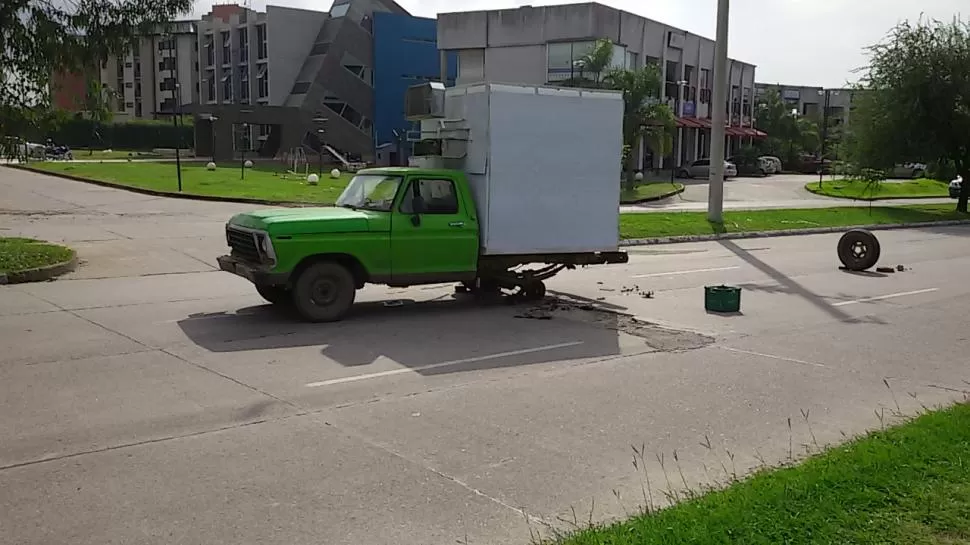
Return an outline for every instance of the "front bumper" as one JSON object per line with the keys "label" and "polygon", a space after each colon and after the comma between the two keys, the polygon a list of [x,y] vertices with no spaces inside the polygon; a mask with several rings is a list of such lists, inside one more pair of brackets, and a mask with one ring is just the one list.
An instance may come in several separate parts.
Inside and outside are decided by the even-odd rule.
{"label": "front bumper", "polygon": [[221,270],[231,273],[244,278],[256,285],[275,286],[287,284],[289,278],[287,273],[281,273],[273,272],[263,265],[255,264],[229,255],[217,256],[217,261]]}

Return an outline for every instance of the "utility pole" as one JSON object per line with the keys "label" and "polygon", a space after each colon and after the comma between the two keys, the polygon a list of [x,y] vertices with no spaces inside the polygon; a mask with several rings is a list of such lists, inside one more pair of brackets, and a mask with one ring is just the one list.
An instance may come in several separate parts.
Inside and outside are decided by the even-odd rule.
{"label": "utility pole", "polygon": [[726,114],[726,96],[728,82],[727,65],[727,59],[729,16],[729,0],[718,0],[715,52],[714,57],[714,87],[712,101],[712,134],[710,164],[708,213],[708,221],[715,223],[723,223],[724,167],[724,158]]}
{"label": "utility pole", "polygon": [[[174,34],[168,34],[167,38],[169,42],[171,58],[174,62],[172,71],[174,83],[172,93],[174,100],[172,115],[173,119],[173,124],[175,128],[176,146],[175,152],[178,184],[178,192],[182,193],[182,179],[180,153],[181,139],[181,132],[179,128],[179,119],[181,116],[181,111],[180,104],[181,100],[180,93],[180,83],[178,79],[178,61],[176,43],[176,39]],[[153,65],[153,72],[155,67]]]}

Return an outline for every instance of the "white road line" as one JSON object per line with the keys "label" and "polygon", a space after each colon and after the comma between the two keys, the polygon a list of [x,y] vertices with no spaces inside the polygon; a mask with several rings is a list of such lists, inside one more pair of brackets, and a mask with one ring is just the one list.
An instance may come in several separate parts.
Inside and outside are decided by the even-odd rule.
{"label": "white road line", "polygon": [[378,378],[400,374],[417,372],[462,364],[496,359],[539,352],[571,347],[581,345],[585,341],[577,341],[573,342],[562,343],[499,353],[455,360],[421,366],[403,368],[386,371],[340,378],[306,384],[305,387],[319,387]]}
{"label": "white road line", "polygon": [[828,366],[822,364],[793,358],[762,353],[727,347],[720,347],[721,349],[732,352],[778,360],[810,366],[824,368]]}
{"label": "white road line", "polygon": [[912,295],[916,295],[938,291],[938,288],[930,288],[926,289],[895,293],[879,296],[870,297],[836,303],[832,306],[838,307],[867,302],[884,300],[894,298]]}
{"label": "white road line", "polygon": [[637,275],[632,276],[632,278],[643,278],[658,277],[679,275],[696,273],[713,272],[739,269],[741,266],[731,266],[729,267],[712,268],[685,270]]}

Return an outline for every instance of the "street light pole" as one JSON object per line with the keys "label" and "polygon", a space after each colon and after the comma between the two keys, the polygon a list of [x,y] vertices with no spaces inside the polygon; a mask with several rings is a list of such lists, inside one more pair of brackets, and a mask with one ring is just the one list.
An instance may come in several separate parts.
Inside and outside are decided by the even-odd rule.
{"label": "street light pole", "polygon": [[824,164],[826,153],[826,147],[828,128],[828,119],[830,103],[831,90],[826,89],[824,92],[823,108],[822,125],[820,152],[820,157],[818,170],[819,174],[819,187],[821,188],[823,179],[824,169]]}
{"label": "street light pole", "polygon": [[241,176],[241,180],[244,180],[245,170],[245,156],[246,148],[248,144],[248,123],[245,122],[241,124],[242,130],[240,138],[241,156],[240,170]]}
{"label": "street light pole", "polygon": [[176,148],[175,152],[176,159],[178,188],[178,192],[182,193],[182,179],[180,159],[181,133],[178,125],[178,121],[181,116],[181,110],[180,105],[181,101],[180,92],[180,83],[178,80],[178,60],[177,55],[176,40],[173,34],[166,35],[168,41],[170,54],[173,61],[173,74],[174,86],[172,93],[175,103],[173,109],[173,124],[175,128]]}
{"label": "street light pole", "polygon": [[726,115],[726,94],[728,82],[727,65],[727,59],[729,16],[729,0],[718,0],[714,69],[714,87],[712,101],[712,139],[711,144],[708,211],[708,221],[715,223],[723,223],[724,167],[724,158]]}

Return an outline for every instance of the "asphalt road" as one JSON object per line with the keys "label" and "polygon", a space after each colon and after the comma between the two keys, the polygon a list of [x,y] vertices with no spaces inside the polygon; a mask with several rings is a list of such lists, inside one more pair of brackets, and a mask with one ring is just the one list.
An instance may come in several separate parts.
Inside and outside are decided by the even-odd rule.
{"label": "asphalt road", "polygon": [[[555,299],[538,307],[456,300],[449,285],[400,290],[367,287],[352,319],[333,325],[304,325],[265,306],[246,282],[214,270],[214,257],[224,250],[223,222],[242,206],[156,198],[0,168],[0,232],[69,242],[85,260],[78,272],[54,282],[0,287],[0,542],[23,544],[379,544],[528,543],[533,533],[622,516],[642,503],[647,478],[654,501],[663,501],[663,488],[719,481],[765,462],[776,463],[855,433],[890,423],[894,414],[963,398],[967,389],[969,228],[882,231],[883,263],[908,267],[895,274],[850,274],[837,270],[834,236],[826,235],[637,248],[629,264],[569,271],[549,283]],[[721,283],[743,286],[742,315],[717,317],[703,311],[703,285]],[[645,474],[632,465],[633,446],[645,448]]]}
{"label": "asphalt road", "polygon": [[[730,179],[725,182],[724,208],[731,210],[794,208],[817,208],[851,206],[858,206],[868,204],[864,202],[818,196],[804,190],[805,184],[819,180],[816,175],[786,174],[780,174],[761,178],[738,177]],[[640,205],[620,207],[625,212],[692,211],[702,211],[707,209],[709,186],[706,180],[686,180],[682,179],[677,181],[685,185],[685,191],[679,195],[666,199]],[[938,199],[905,199],[880,201],[879,206],[898,206],[910,204],[925,204],[954,202],[945,198]]]}

